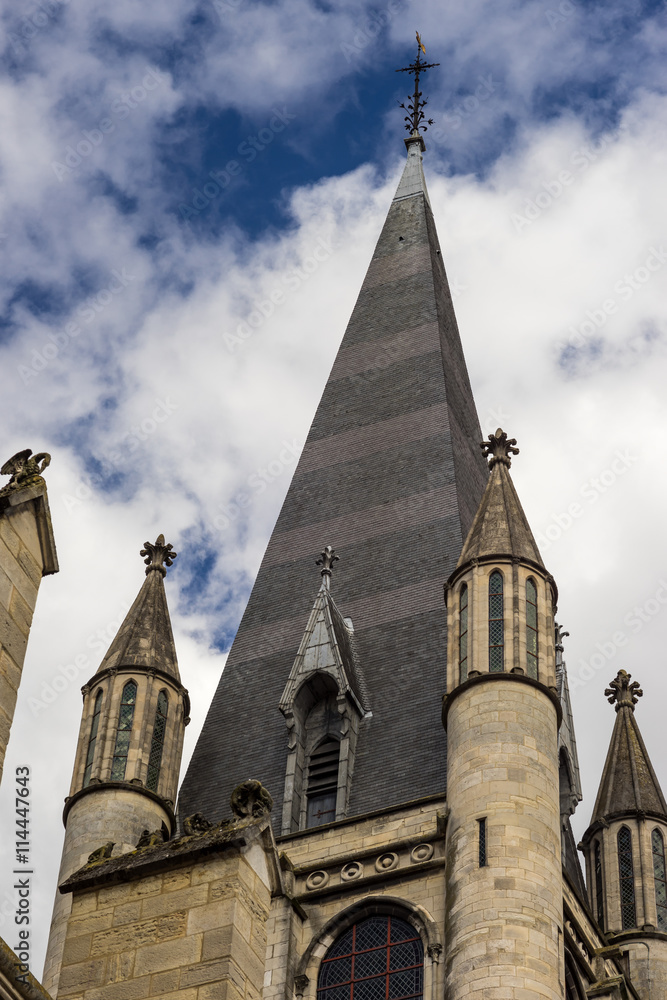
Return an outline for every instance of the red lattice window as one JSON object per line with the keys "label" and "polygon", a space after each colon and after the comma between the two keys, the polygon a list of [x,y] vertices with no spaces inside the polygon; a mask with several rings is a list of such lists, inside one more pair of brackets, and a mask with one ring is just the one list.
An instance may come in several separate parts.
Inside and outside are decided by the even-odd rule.
{"label": "red lattice window", "polygon": [[381,916],[367,919],[355,924],[332,945],[322,962],[318,980],[318,1000],[419,1000],[423,994],[423,949],[420,937],[412,926],[396,917]]}

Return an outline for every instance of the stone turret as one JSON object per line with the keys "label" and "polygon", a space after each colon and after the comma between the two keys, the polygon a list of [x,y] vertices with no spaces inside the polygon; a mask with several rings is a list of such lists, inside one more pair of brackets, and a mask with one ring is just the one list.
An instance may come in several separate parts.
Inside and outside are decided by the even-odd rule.
{"label": "stone turret", "polygon": [[556,685],[555,629],[556,585],[545,568],[509,474],[510,456],[519,450],[501,429],[481,446],[489,457],[490,478],[457,565],[447,582],[448,636],[447,691],[442,714],[448,737],[447,797],[450,810],[447,833],[446,991],[447,1000],[498,1000],[517,995],[561,1000],[564,990],[561,964],[562,892],[558,742],[561,708]]}
{"label": "stone turret", "polygon": [[585,855],[590,905],[599,924],[629,957],[631,976],[643,1000],[667,996],[667,874],[665,865],[667,846],[667,806],[635,717],[635,705],[643,693],[638,683],[622,669],[605,692],[610,703],[615,704],[616,720],[590,824],[580,845]]}
{"label": "stone turret", "polygon": [[[146,832],[168,840],[175,828],[174,810],[185,726],[189,720],[189,695],[181,683],[163,579],[176,554],[160,534],[154,545],[147,542],[141,552],[147,565],[145,582],[94,677],[83,687],[83,711],[71,787],[64,809],[66,832],[59,878],[59,884],[86,863],[91,853],[101,849],[105,858],[133,850]],[[71,896],[59,895],[55,902],[44,972],[44,985],[54,997],[57,993],[59,972]]]}

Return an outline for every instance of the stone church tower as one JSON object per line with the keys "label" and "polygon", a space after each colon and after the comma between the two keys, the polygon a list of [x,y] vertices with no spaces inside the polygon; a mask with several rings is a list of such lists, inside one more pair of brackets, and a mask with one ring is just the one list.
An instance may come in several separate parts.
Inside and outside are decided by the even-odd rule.
{"label": "stone church tower", "polygon": [[[163,839],[168,839],[175,831],[174,811],[185,727],[189,719],[189,695],[181,683],[163,580],[176,555],[161,534],[154,544],[145,542],[146,580],[95,675],[83,688],[83,710],[71,787],[63,815],[66,831],[59,877],[59,883],[83,865],[94,851],[101,850],[102,858],[134,849],[144,832],[159,830]],[[55,902],[44,972],[44,987],[55,996],[57,992],[60,965],[72,896],[58,895]]]}
{"label": "stone church tower", "polygon": [[[508,471],[517,443],[500,429],[482,440],[424,176],[418,55],[405,167],[182,787],[176,817],[173,809],[188,699],[181,684],[162,581],[174,554],[161,536],[144,550],[148,578],[97,673],[84,689],[84,708],[71,791],[65,807],[66,839],[44,983],[57,1000],[499,1000],[656,1000],[664,996],[667,905],[664,849],[667,809],[633,716],[638,689],[622,671],[609,692],[617,704],[617,723],[591,826],[584,839],[588,881],[584,882],[569,821],[582,795],[554,582],[542,560]],[[23,1000],[49,1000],[34,984]]]}

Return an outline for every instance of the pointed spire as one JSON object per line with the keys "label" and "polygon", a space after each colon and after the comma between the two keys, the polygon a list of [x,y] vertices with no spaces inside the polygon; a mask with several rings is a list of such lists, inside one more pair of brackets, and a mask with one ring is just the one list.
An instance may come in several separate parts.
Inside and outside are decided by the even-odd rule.
{"label": "pointed spire", "polygon": [[125,666],[161,670],[180,682],[178,664],[163,579],[166,574],[165,564],[170,567],[176,555],[171,544],[165,544],[164,535],[159,535],[155,543],[146,542],[140,554],[148,565],[146,571],[147,577],[125,619],[109,648],[97,672]]}
{"label": "pointed spire", "polygon": [[637,681],[630,683],[632,676],[622,669],[605,692],[610,703],[615,704],[616,720],[590,825],[600,820],[608,820],[615,816],[647,813],[659,816],[667,821],[667,805],[649,757],[635,717],[634,706],[642,693]]}
{"label": "pointed spire", "polygon": [[515,438],[509,439],[503,429],[499,428],[494,434],[490,434],[487,441],[480,445],[485,456],[489,458],[490,477],[458,562],[458,567],[472,559],[477,559],[490,555],[496,556],[503,555],[523,559],[543,567],[541,556],[509,473],[511,455],[519,453]]}

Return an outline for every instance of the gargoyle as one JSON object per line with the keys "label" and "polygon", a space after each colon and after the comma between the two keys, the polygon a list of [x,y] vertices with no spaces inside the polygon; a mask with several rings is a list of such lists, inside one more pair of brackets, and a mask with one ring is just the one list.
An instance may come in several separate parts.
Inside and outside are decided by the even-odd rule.
{"label": "gargoyle", "polygon": [[249,817],[258,818],[271,811],[273,804],[272,797],[259,781],[250,779],[242,783],[233,791],[230,801],[231,807],[235,816],[242,819]]}
{"label": "gargoyle", "polygon": [[196,813],[183,819],[183,825],[184,831],[187,836],[201,834],[210,830],[215,825],[208,820],[200,813]]}
{"label": "gargoyle", "polygon": [[47,453],[40,453],[32,456],[32,449],[26,449],[11,457],[0,469],[0,474],[12,476],[10,480],[0,491],[0,495],[28,486],[41,481],[41,474],[50,463],[52,457]]}
{"label": "gargoyle", "polygon": [[91,853],[88,858],[88,864],[90,864],[105,860],[111,857],[111,853],[116,843],[109,841]]}

